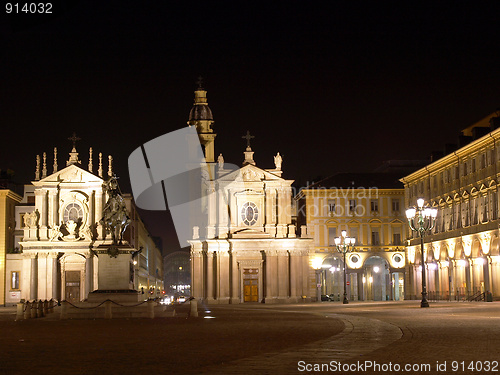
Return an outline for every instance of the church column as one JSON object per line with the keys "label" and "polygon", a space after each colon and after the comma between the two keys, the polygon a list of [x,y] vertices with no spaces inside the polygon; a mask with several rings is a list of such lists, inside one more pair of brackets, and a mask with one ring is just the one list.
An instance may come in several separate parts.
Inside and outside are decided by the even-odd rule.
{"label": "church column", "polygon": [[217,295],[218,303],[222,303],[225,304],[229,303],[230,295],[230,270],[229,243],[225,241],[218,241],[217,262]]}
{"label": "church column", "polygon": [[22,267],[21,274],[21,298],[27,301],[31,299],[31,272],[32,268],[31,263],[31,259],[32,253],[23,253]]}
{"label": "church column", "polygon": [[289,256],[290,268],[290,286],[291,296],[292,302],[299,302],[301,298],[301,294],[299,291],[299,284],[301,283],[302,277],[301,269],[300,264],[300,257],[296,253],[296,248]]}
{"label": "church column", "polygon": [[207,229],[207,238],[212,240],[216,236],[215,232],[216,218],[217,211],[216,206],[216,194],[213,181],[209,181],[210,186],[206,189],[207,201],[208,218]]}
{"label": "church column", "polygon": [[286,222],[285,207],[286,209],[285,194],[284,190],[282,187],[278,189],[278,214],[277,212],[278,220],[277,234],[276,236],[277,238],[281,238],[286,237]]}
{"label": "church column", "polygon": [[237,259],[237,253],[233,251],[231,255],[231,262],[232,272],[231,277],[232,281],[231,286],[231,299],[230,303],[235,304],[237,304],[241,302],[239,294],[240,292],[240,276],[238,264]]}
{"label": "church column", "polygon": [[48,283],[47,262],[47,252],[39,252],[37,261],[38,273],[38,287],[37,298],[43,300],[47,299],[47,287]]}
{"label": "church column", "polygon": [[291,210],[292,212],[291,203],[292,198],[291,195],[291,189],[287,187],[284,193],[284,199],[285,201],[283,206],[285,219],[285,224],[290,224],[291,222]]}
{"label": "church column", "polygon": [[208,303],[213,303],[214,301],[214,261],[213,263],[214,257],[214,252],[212,251],[207,251],[207,277],[206,281],[207,285],[207,294],[206,298]]}
{"label": "church column", "polygon": [[[59,278],[58,271],[58,252],[51,252],[48,255],[47,263],[48,261],[48,272],[50,272],[51,276],[50,293],[48,293],[48,298],[53,299],[59,300],[60,298]],[[49,289],[49,283],[48,286]]]}
{"label": "church column", "polygon": [[89,214],[89,222],[88,224],[89,226],[95,223],[95,190],[92,190],[90,193],[89,202],[88,200]]}
{"label": "church column", "polygon": [[[103,195],[102,191],[98,190],[96,191],[95,192],[95,212],[94,216],[96,224],[97,223],[101,220],[103,207],[102,205],[103,201]],[[101,224],[98,227],[98,239],[103,239],[104,237],[104,228]]]}
{"label": "church column", "polygon": [[35,253],[31,253],[30,256],[30,261],[31,259],[30,266],[30,295],[29,300],[33,300],[38,298],[38,279],[37,258],[37,254]]}
{"label": "church column", "polygon": [[39,223],[38,221],[39,229],[39,233],[40,239],[48,239],[48,232],[47,225],[48,211],[47,207],[48,197],[48,191],[44,189],[36,189],[35,192],[35,206],[39,213]]}
{"label": "church column", "polygon": [[48,226],[52,228],[55,225],[59,225],[58,210],[58,193],[57,189],[51,189],[48,194],[49,194],[48,201]]}
{"label": "church column", "polygon": [[227,190],[227,196],[229,200],[230,210],[230,230],[238,225],[238,209],[237,205],[236,198],[231,190]]}
{"label": "church column", "polygon": [[[219,238],[227,238],[228,226],[228,220],[229,222],[227,207],[228,202],[226,200],[225,191],[220,185],[217,190],[218,192],[219,209],[218,210],[219,215],[218,232]],[[229,197],[226,198],[229,199]]]}
{"label": "church column", "polygon": [[290,296],[290,286],[289,282],[290,278],[289,271],[289,252],[286,250],[278,250],[277,254],[278,262],[277,266],[278,266],[277,274],[278,282],[278,298],[282,300],[287,300]]}
{"label": "church column", "polygon": [[93,283],[93,257],[91,253],[85,255],[85,286],[83,299],[89,298],[88,297],[89,293],[93,291],[95,289]]}
{"label": "church column", "polygon": [[204,294],[204,283],[203,283],[205,275],[204,272],[203,257],[203,253],[201,249],[201,243],[197,243],[192,245],[191,252],[191,270],[192,288],[191,292],[193,297],[197,299],[202,299],[206,297]]}
{"label": "church column", "polygon": [[266,250],[266,278],[265,282],[266,288],[266,294],[265,303],[272,303],[276,302],[277,297],[278,293],[278,259],[276,250]]}
{"label": "church column", "polygon": [[276,214],[275,210],[276,208],[276,189],[272,188],[267,188],[267,186],[265,190],[266,198],[266,215],[265,232],[270,233],[272,237],[276,236]]}

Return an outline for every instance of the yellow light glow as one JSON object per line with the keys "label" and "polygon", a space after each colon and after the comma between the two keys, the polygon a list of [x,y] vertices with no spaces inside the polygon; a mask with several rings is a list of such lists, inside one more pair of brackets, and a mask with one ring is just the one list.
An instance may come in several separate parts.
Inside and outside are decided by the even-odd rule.
{"label": "yellow light glow", "polygon": [[369,282],[372,283],[373,281],[373,277],[370,276],[369,278]]}
{"label": "yellow light glow", "polygon": [[316,257],[312,259],[312,265],[313,269],[317,270],[321,269],[322,261],[323,260],[319,257]]}

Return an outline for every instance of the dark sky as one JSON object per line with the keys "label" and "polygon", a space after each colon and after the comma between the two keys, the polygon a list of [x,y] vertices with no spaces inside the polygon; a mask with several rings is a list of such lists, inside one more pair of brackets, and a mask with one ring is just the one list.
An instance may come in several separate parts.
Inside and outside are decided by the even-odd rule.
{"label": "dark sky", "polygon": [[[67,139],[74,131],[83,139],[76,145],[86,166],[90,145],[96,153],[112,154],[123,190],[129,191],[127,156],[142,143],[185,125],[192,104],[196,78],[202,74],[215,120],[216,155],[223,152],[226,162],[241,163],[245,144],[241,137],[248,129],[255,137],[252,144],[258,167],[273,168],[273,156],[278,150],[283,156],[284,177],[303,183],[338,172],[371,171],[383,161],[391,159],[426,159],[432,150],[442,150],[444,143],[455,142],[459,131],[500,108],[500,51],[498,19],[500,7],[498,2],[473,3],[464,1],[444,2],[326,1],[209,2],[187,1],[55,1],[52,15],[6,15],[2,8],[0,49],[0,118],[2,129],[0,169],[15,169],[17,182],[26,182],[34,177],[35,157],[45,151],[49,154],[49,172],[52,164],[52,148],[59,147],[59,166],[64,163],[71,146]],[[154,235],[162,235],[166,214],[144,215]],[[176,246],[164,236],[170,251]]]}

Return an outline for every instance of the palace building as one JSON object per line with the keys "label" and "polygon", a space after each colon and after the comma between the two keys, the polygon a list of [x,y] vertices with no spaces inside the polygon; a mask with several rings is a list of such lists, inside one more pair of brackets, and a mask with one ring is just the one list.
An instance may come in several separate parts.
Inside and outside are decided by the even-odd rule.
{"label": "palace building", "polygon": [[[206,98],[206,91],[200,87],[195,92],[195,102],[190,112],[188,125],[196,127],[200,141],[204,148],[205,160],[213,172],[207,181],[208,189],[218,193],[208,195],[207,211],[208,221],[207,228],[195,228],[193,239],[189,241],[191,248],[191,273],[192,277],[191,292],[192,296],[206,303],[244,303],[248,302],[287,303],[312,300],[314,294],[314,272],[310,263],[311,240],[302,232],[302,239],[296,236],[296,227],[292,223],[292,181],[282,178],[282,159],[279,153],[274,157],[274,168],[264,169],[256,165],[250,143],[251,135],[247,132],[243,166],[237,171],[225,169],[222,153],[215,163],[213,117]],[[198,234],[200,229],[206,235],[201,239]]]}
{"label": "palace building", "polygon": [[[308,232],[314,240],[313,265],[317,273],[317,286],[324,299],[328,296],[334,300],[341,300],[344,292],[344,267],[346,272],[347,300],[404,300],[405,276],[405,255],[403,239],[405,235],[407,226],[404,211],[404,189],[398,179],[401,175],[392,173],[338,173],[330,177],[303,188],[295,198],[298,203],[298,224],[307,224]],[[347,236],[355,239],[354,250],[346,255],[346,263],[344,264],[343,254],[338,252],[334,239],[341,236],[342,231],[346,231]]]}
{"label": "palace building", "polygon": [[448,144],[446,155],[423,168],[401,179],[405,188],[406,207],[414,206],[418,198],[425,198],[426,204],[438,209],[435,228],[425,236],[424,255],[425,265],[421,264],[420,239],[413,233],[409,233],[407,252],[407,293],[410,298],[420,298],[421,288],[421,267],[425,266],[428,273],[427,289],[430,299],[447,299],[484,298],[483,293],[490,292],[494,298],[500,299],[500,270],[499,195],[498,184],[500,173],[500,119],[495,112],[461,132],[458,149],[452,150]]}
{"label": "palace building", "polygon": [[[52,173],[48,172],[46,152],[42,157],[38,156],[34,182],[25,186],[24,196],[15,207],[15,230],[12,234],[14,248],[19,248],[18,253],[6,254],[6,272],[11,280],[5,286],[6,304],[14,304],[21,300],[50,299],[65,300],[74,302],[86,300],[90,292],[98,289],[106,277],[99,272],[99,260],[104,261],[103,257],[111,258],[112,254],[98,254],[98,247],[112,244],[111,236],[101,223],[107,199],[106,180],[113,176],[112,157],[108,156],[108,163],[106,171],[100,153],[97,168],[93,163],[92,149],[90,149],[88,167],[84,167],[75,146],[77,138],[73,135],[73,147],[63,169],[58,169],[57,149],[54,149]],[[145,292],[145,298],[159,296],[163,290],[161,253],[152,240],[148,240],[148,234],[134,208],[130,195],[124,202],[132,219],[125,235],[124,246],[137,252],[133,263],[130,264],[130,279],[123,289],[134,289]]]}

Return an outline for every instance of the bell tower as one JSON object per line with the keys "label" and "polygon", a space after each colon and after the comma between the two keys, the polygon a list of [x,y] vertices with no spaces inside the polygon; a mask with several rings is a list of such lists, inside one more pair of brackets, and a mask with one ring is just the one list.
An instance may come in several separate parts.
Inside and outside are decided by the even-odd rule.
{"label": "bell tower", "polygon": [[208,105],[206,94],[207,92],[203,87],[202,79],[200,76],[197,82],[198,86],[194,93],[195,94],[194,103],[189,114],[189,119],[187,123],[190,126],[196,126],[200,142],[204,148],[205,159],[207,163],[215,163],[214,152],[214,140],[217,135],[213,132],[212,125],[214,122],[212,112]]}

